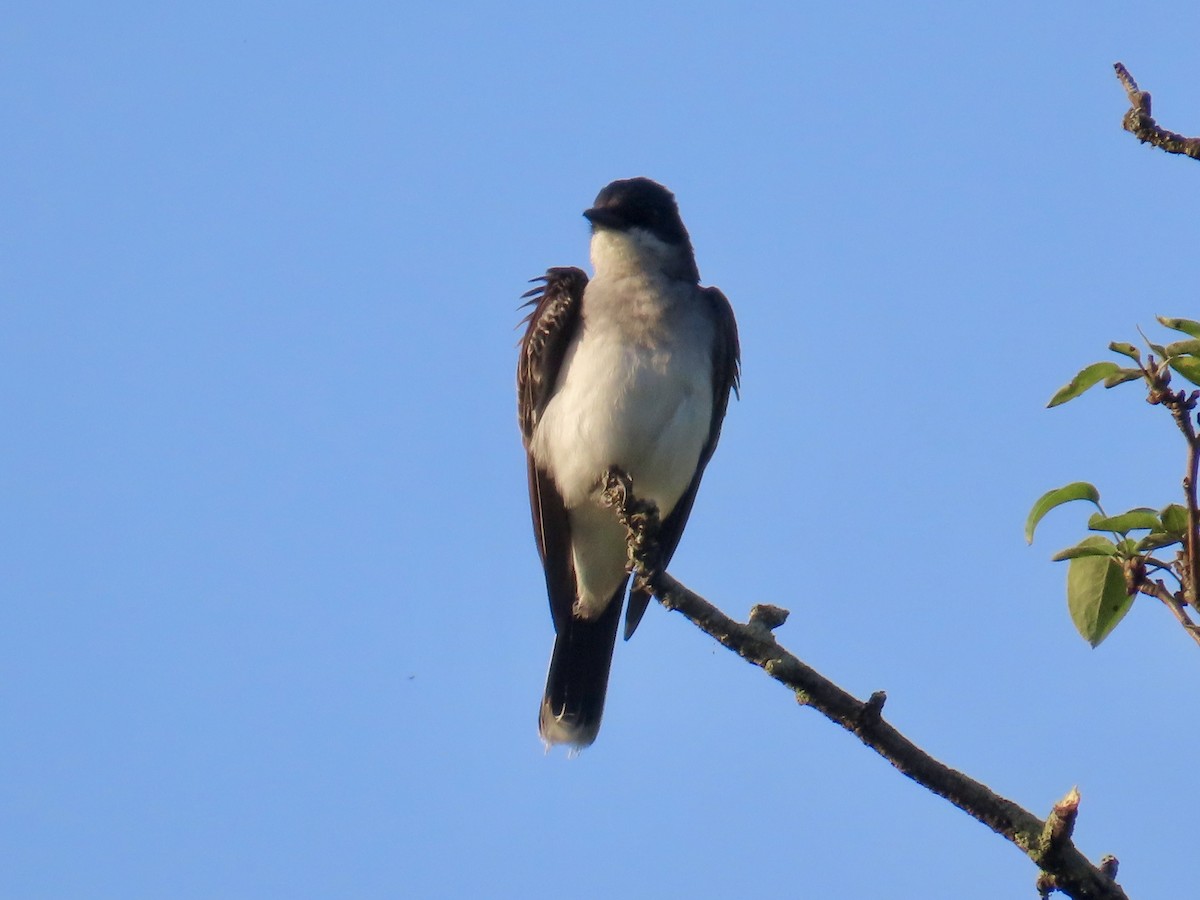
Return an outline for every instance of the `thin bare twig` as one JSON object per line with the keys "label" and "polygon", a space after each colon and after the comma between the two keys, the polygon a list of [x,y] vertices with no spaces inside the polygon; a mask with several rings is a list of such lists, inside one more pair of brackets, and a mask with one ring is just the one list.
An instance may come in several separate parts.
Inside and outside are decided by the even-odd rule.
{"label": "thin bare twig", "polygon": [[1200,159],[1200,138],[1189,138],[1162,128],[1156,122],[1151,113],[1151,97],[1149,92],[1140,90],[1136,82],[1123,64],[1117,61],[1114,65],[1117,77],[1126,91],[1131,107],[1125,114],[1123,120],[1123,128],[1132,133],[1143,143],[1149,143],[1169,153],[1185,155],[1195,159]]}
{"label": "thin bare twig", "polygon": [[1183,483],[1187,505],[1187,543],[1188,564],[1186,568],[1186,581],[1183,587],[1185,600],[1194,605],[1197,601],[1197,591],[1200,586],[1200,554],[1197,545],[1197,530],[1200,525],[1200,510],[1197,503],[1197,477],[1200,460],[1197,444],[1197,437],[1191,423],[1190,412],[1186,412],[1179,417],[1181,429],[1186,425],[1184,433],[1188,443],[1187,470]]}
{"label": "thin bare twig", "polygon": [[1070,840],[1079,795],[1073,792],[1061,802],[1046,822],[966,775],[939,762],[899,732],[881,717],[886,696],[881,690],[862,702],[799,660],[777,642],[770,629],[785,618],[784,610],[772,609],[768,617],[761,611],[750,624],[740,624],[664,572],[655,569],[644,554],[654,557],[653,530],[657,528],[657,510],[633,496],[630,478],[614,469],[605,481],[605,498],[627,531],[631,567],[666,609],[679,611],[706,633],[792,690],[800,704],[811,707],[853,734],[911,779],[946,799],[1020,848],[1043,872],[1038,889],[1058,890],[1077,900],[1128,900],[1127,896],[1107,871],[1092,865]]}
{"label": "thin bare twig", "polygon": [[1191,618],[1184,607],[1190,604],[1195,610],[1200,596],[1200,504],[1198,500],[1198,476],[1200,472],[1200,440],[1193,419],[1200,396],[1200,392],[1172,391],[1170,387],[1170,372],[1165,360],[1155,372],[1148,375],[1150,386],[1148,402],[1166,407],[1172,415],[1187,444],[1186,470],[1182,483],[1185,495],[1187,512],[1187,530],[1184,554],[1177,569],[1181,585],[1181,596],[1170,594],[1161,581],[1153,583],[1143,577],[1140,581],[1151,586],[1151,590],[1138,589],[1162,600],[1196,642],[1200,645],[1200,628]]}
{"label": "thin bare twig", "polygon": [[1186,471],[1182,484],[1185,493],[1187,508],[1187,521],[1186,550],[1188,559],[1184,572],[1183,596],[1186,601],[1193,604],[1197,602],[1197,591],[1200,586],[1200,549],[1197,545],[1200,525],[1200,510],[1197,499],[1197,478],[1200,467],[1200,444],[1192,418],[1197,399],[1181,391],[1173,393],[1167,391],[1161,401],[1170,411],[1187,443],[1187,456]]}
{"label": "thin bare twig", "polygon": [[1200,626],[1191,620],[1184,606],[1176,596],[1172,594],[1162,581],[1152,582],[1147,579],[1138,585],[1138,591],[1144,594],[1155,597],[1164,603],[1184,629],[1195,642],[1200,646]]}

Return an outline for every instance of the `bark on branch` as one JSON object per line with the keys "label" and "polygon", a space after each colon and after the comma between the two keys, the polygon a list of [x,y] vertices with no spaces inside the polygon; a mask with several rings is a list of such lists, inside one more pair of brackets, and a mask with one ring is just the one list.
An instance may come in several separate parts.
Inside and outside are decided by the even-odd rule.
{"label": "bark on branch", "polygon": [[1071,838],[1080,797],[1074,789],[1054,807],[1046,821],[930,756],[883,719],[881,712],[887,697],[881,690],[862,702],[799,660],[778,643],[771,630],[784,622],[788,611],[768,606],[756,606],[747,625],[737,622],[657,567],[658,552],[654,539],[659,522],[655,505],[635,499],[629,477],[613,469],[605,481],[605,498],[627,530],[631,570],[667,609],[680,612],[699,628],[791,690],[800,704],[812,708],[853,734],[911,779],[946,799],[1017,846],[1041,869],[1036,887],[1044,898],[1056,889],[1077,900],[1129,900],[1115,880],[1116,858],[1106,857],[1100,867],[1094,866],[1074,845]]}
{"label": "bark on branch", "polygon": [[1149,143],[1169,153],[1186,155],[1194,159],[1200,159],[1200,138],[1190,138],[1164,129],[1157,124],[1151,113],[1151,96],[1149,92],[1140,90],[1136,82],[1123,64],[1119,62],[1113,64],[1117,77],[1126,91],[1131,107],[1125,114],[1123,120],[1123,128],[1132,133],[1143,143]]}

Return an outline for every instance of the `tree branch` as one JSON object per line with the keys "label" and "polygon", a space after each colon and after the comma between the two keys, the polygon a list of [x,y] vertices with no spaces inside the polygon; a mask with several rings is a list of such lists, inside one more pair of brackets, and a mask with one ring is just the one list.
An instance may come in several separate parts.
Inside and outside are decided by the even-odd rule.
{"label": "tree branch", "polygon": [[1140,90],[1135,80],[1122,63],[1118,62],[1113,65],[1117,77],[1126,91],[1131,107],[1124,115],[1123,126],[1143,143],[1149,143],[1169,153],[1186,155],[1194,159],[1200,159],[1200,138],[1189,138],[1162,128],[1156,122],[1151,113],[1151,97],[1149,92]]}
{"label": "tree branch", "polygon": [[609,470],[603,496],[627,530],[631,569],[641,584],[647,585],[664,607],[681,613],[707,634],[793,691],[799,704],[813,708],[854,735],[910,778],[947,800],[1016,845],[1043,871],[1037,887],[1046,896],[1055,889],[1077,900],[1129,900],[1115,880],[1115,858],[1106,870],[1092,865],[1070,840],[1079,798],[1075,790],[1056,806],[1046,822],[976,781],[933,758],[887,723],[880,715],[887,696],[881,690],[862,702],[814,670],[780,645],[770,630],[783,622],[788,613],[776,607],[756,606],[749,624],[739,624],[656,566],[658,515],[654,504],[635,499],[630,479],[618,470]]}

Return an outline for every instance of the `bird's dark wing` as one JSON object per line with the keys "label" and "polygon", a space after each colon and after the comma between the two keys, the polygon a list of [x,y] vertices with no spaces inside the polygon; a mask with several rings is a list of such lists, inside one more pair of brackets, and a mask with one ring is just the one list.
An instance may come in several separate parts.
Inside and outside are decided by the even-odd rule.
{"label": "bird's dark wing", "polygon": [[517,373],[519,423],[526,446],[531,510],[535,536],[544,567],[552,615],[557,632],[564,633],[575,599],[575,583],[568,516],[561,495],[551,476],[537,466],[528,448],[533,431],[554,391],[566,350],[579,327],[583,293],[588,281],[586,274],[577,267],[551,268],[546,274],[534,280],[542,283],[524,295],[534,308],[524,321],[527,327],[521,342]]}
{"label": "bird's dark wing", "polygon": [[[731,392],[737,393],[740,381],[740,348],[735,318],[729,301],[717,287],[700,288],[703,299],[709,306],[715,329],[713,352],[713,409],[709,435],[702,449],[694,476],[669,516],[661,524],[658,539],[661,552],[661,564],[664,569],[669,563],[677,547],[692,508],[703,473],[716,448]],[[650,592],[635,588],[630,594],[626,615],[624,636],[627,641],[636,629],[650,601]]]}
{"label": "bird's dark wing", "polygon": [[583,293],[588,281],[586,273],[575,267],[550,268],[546,274],[531,280],[542,283],[524,294],[523,298],[530,298],[523,306],[534,306],[532,311],[523,321],[527,329],[521,341],[517,375],[519,416],[522,435],[528,443],[534,428],[553,392],[566,350],[579,325]]}

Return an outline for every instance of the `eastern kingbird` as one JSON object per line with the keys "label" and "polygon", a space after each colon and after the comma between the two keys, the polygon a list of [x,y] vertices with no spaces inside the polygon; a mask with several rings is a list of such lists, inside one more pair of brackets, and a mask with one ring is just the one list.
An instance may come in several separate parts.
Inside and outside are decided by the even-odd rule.
{"label": "eastern kingbird", "polygon": [[[735,318],[727,298],[716,287],[701,287],[693,250],[673,194],[655,181],[639,177],[610,183],[583,214],[591,223],[592,280],[580,268],[550,268],[528,295],[533,306],[521,344],[517,375],[519,418],[528,460],[528,477],[534,532],[543,565],[556,636],[539,717],[539,731],[546,745],[564,743],[580,748],[592,744],[599,730],[621,608],[628,581],[625,532],[612,511],[600,504],[601,481],[613,466],[630,476],[634,495],[657,504],[662,523],[658,538],[664,567],[677,547],[705,468],[717,444],[731,389],[736,390],[739,376],[739,346]],[[650,592],[636,588],[629,594],[624,637],[630,638],[649,604]]]}

